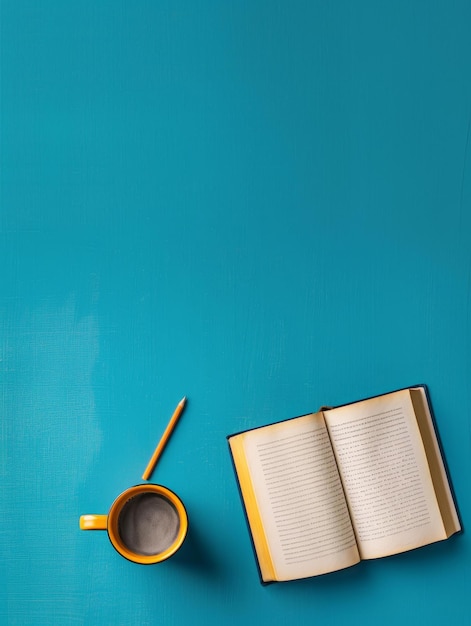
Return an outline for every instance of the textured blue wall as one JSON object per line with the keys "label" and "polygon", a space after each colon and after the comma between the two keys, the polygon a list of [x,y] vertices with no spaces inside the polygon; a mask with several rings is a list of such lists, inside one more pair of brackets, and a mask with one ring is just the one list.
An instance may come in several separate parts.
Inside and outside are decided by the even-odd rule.
{"label": "textured blue wall", "polygon": [[[469,623],[470,543],[467,533],[440,544],[317,579],[262,588],[258,580],[225,440],[231,432],[412,384],[427,382],[465,528],[470,514],[471,305],[471,163],[469,149],[471,102],[471,5],[468,1],[360,2],[124,1],[1,0],[0,423],[0,618],[10,625],[287,624],[328,620],[329,624]],[[103,533],[80,533],[77,520],[81,513],[104,513],[119,492],[138,481],[176,403],[185,394],[190,401],[153,478],[179,493],[188,508],[191,530],[183,549],[172,561],[153,567],[136,566],[118,556]]]}

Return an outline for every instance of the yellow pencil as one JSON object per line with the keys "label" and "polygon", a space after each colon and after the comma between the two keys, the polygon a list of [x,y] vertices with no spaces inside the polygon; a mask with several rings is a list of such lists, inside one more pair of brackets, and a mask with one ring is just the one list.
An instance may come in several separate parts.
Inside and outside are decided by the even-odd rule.
{"label": "yellow pencil", "polygon": [[158,460],[174,428],[182,412],[186,402],[186,396],[179,402],[161,438],[142,476],[142,480],[148,480],[153,471]]}

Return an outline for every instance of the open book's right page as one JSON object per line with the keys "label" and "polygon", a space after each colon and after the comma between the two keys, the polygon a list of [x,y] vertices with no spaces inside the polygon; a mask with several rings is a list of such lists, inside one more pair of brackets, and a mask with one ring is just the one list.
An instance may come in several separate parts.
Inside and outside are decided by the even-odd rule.
{"label": "open book's right page", "polygon": [[447,534],[437,500],[425,451],[409,390],[408,389],[326,411],[325,418],[345,492],[361,557],[365,559],[374,558],[395,554],[447,538]]}

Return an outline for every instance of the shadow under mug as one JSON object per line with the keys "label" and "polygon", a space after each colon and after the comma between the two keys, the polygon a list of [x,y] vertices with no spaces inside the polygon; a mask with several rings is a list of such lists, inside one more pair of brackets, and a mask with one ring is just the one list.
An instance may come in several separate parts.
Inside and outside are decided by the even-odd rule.
{"label": "shadow under mug", "polygon": [[177,495],[167,488],[160,485],[150,484],[142,484],[131,487],[120,494],[113,503],[107,515],[81,515],[79,527],[83,530],[107,530],[110,541],[119,554],[131,561],[141,564],[152,564],[161,562],[174,555],[184,542],[188,528],[188,518],[185,507]]}

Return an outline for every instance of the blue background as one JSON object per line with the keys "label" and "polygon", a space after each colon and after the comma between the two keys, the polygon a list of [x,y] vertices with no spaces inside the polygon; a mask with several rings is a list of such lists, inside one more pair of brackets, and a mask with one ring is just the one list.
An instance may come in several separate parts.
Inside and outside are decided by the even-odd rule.
{"label": "blue background", "polygon": [[[470,624],[470,541],[467,533],[426,548],[315,579],[265,587],[260,586],[225,439],[229,433],[413,384],[428,383],[464,526],[470,517],[471,301],[471,160],[469,143],[471,106],[471,4],[464,0],[376,2],[156,0],[122,1],[1,0],[0,412],[1,416],[0,617],[3,623],[14,625],[290,624],[296,621],[337,624]],[[188,508],[191,530],[182,550],[170,561],[150,568],[129,563],[112,550],[105,533],[79,531],[80,513],[105,513],[118,493],[137,482],[177,402],[185,394],[190,401],[152,479],[178,492]]]}

